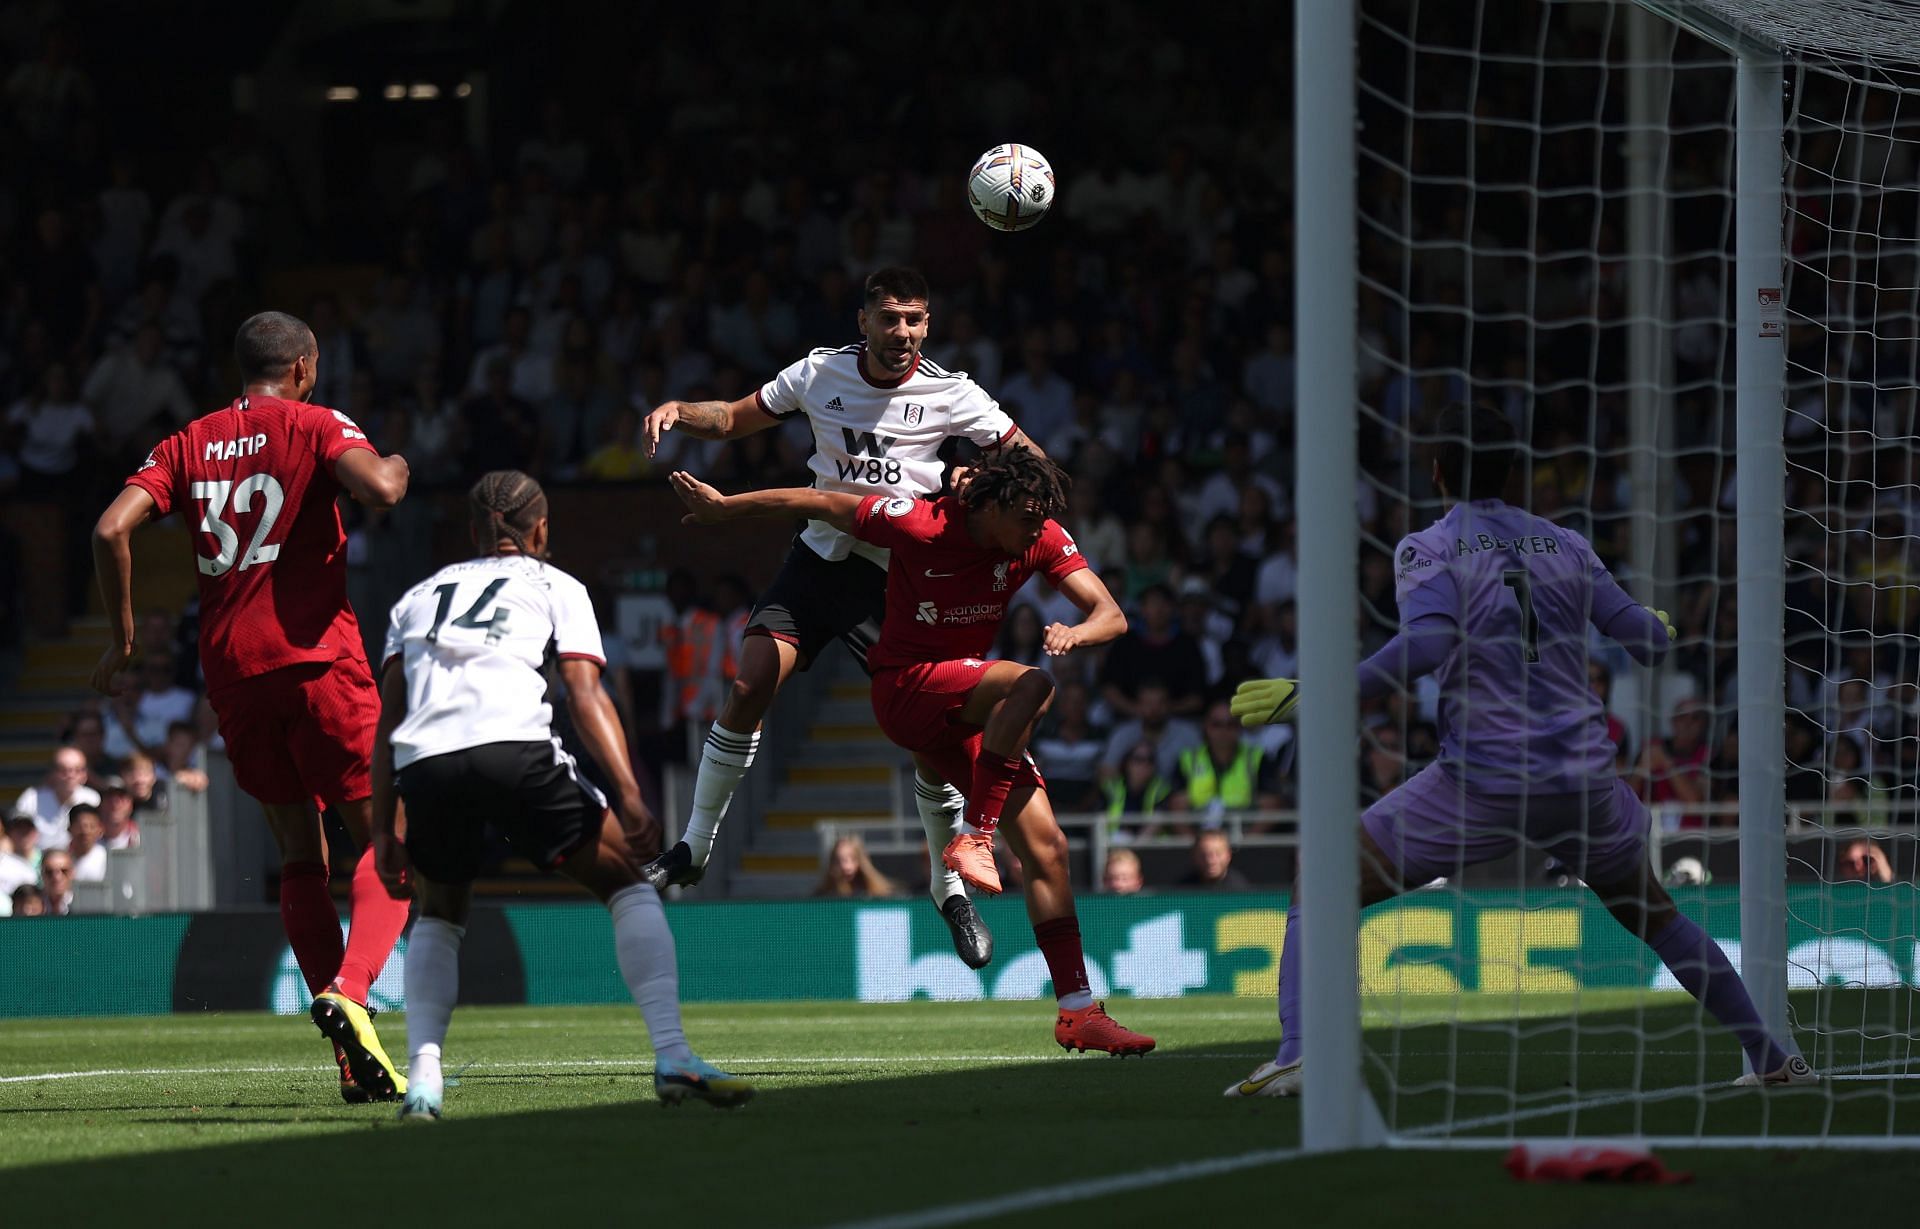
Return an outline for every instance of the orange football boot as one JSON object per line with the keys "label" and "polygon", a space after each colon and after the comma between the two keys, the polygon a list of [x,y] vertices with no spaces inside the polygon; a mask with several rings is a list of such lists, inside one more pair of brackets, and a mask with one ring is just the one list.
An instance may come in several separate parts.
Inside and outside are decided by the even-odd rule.
{"label": "orange football boot", "polygon": [[1078,1010],[1060,1009],[1055,1028],[1056,1042],[1069,1051],[1103,1051],[1117,1056],[1144,1055],[1155,1049],[1155,1039],[1126,1029],[1106,1013],[1104,1003],[1096,1002],[1088,1007]]}
{"label": "orange football boot", "polygon": [[943,854],[943,864],[955,872],[969,885],[979,890],[996,895],[1003,890],[995,861],[991,835],[962,832],[952,839]]}

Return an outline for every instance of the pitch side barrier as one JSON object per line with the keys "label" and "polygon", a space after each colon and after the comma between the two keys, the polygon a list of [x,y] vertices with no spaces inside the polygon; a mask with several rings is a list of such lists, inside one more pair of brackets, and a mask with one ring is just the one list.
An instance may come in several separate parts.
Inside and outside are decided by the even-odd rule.
{"label": "pitch side barrier", "polygon": [[[1109,851],[1123,846],[1139,856],[1148,886],[1173,885],[1190,870],[1193,832],[1202,828],[1224,830],[1235,852],[1234,865],[1255,886],[1286,886],[1293,881],[1299,842],[1297,810],[1264,811],[1065,814],[1057,818],[1067,837],[1075,884],[1099,884]],[[1788,877],[1793,880],[1828,882],[1856,877],[1855,861],[1896,883],[1920,880],[1920,801],[1879,798],[1857,804],[1789,806],[1786,835]],[[1738,802],[1688,804],[1669,802],[1651,805],[1650,856],[1663,879],[1679,868],[1682,883],[1739,880]],[[858,836],[877,865],[898,882],[914,883],[925,877],[924,834],[917,818],[896,807],[892,818],[854,817],[820,819],[815,825],[821,867],[841,836]],[[1539,851],[1522,851],[1510,859],[1465,870],[1466,886],[1510,887],[1517,882],[1558,882],[1562,873]]]}
{"label": "pitch side barrier", "polygon": [[[692,1001],[734,1000],[888,1002],[918,998],[1022,1000],[1050,995],[1048,975],[1017,896],[980,904],[998,939],[995,962],[978,973],[958,961],[940,918],[918,896],[900,899],[679,903],[669,910],[681,953],[682,997]],[[1404,1013],[1423,999],[1442,1006],[1472,994],[1527,995],[1545,1012],[1563,1009],[1567,996],[1589,990],[1674,990],[1662,967],[1580,888],[1546,886],[1524,890],[1422,891],[1370,911],[1362,918],[1357,971],[1365,1010]],[[258,1010],[303,1013],[309,1001],[274,911],[262,910],[0,921],[0,1018]],[[1237,995],[1270,1011],[1284,926],[1285,894],[1173,892],[1082,896],[1079,914],[1094,992],[1101,996]],[[483,1004],[613,1004],[626,1002],[604,910],[593,904],[550,903],[475,908],[462,952],[462,1001]],[[1794,985],[1920,986],[1920,889],[1910,882],[1790,885],[1787,941]],[[1739,893],[1732,885],[1675,889],[1676,900],[1738,960]],[[384,1010],[404,1010],[404,938],[373,988],[372,1003]]]}

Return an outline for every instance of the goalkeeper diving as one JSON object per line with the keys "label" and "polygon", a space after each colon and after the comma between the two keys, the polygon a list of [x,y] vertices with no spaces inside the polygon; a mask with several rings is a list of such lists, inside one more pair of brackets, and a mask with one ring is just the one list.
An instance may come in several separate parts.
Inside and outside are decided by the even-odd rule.
{"label": "goalkeeper diving", "polygon": [[[1394,555],[1400,626],[1397,636],[1357,667],[1362,700],[1406,690],[1416,678],[1439,672],[1441,748],[1438,758],[1364,811],[1359,835],[1362,908],[1472,865],[1502,859],[1522,841],[1549,850],[1595,892],[1615,919],[1650,946],[1685,989],[1740,1041],[1750,1065],[1738,1086],[1807,1084],[1818,1078],[1805,1061],[1769,1033],[1720,945],[1678,910],[1650,868],[1646,847],[1650,813],[1617,774],[1603,706],[1588,684],[1588,625],[1616,641],[1641,665],[1657,665],[1676,635],[1665,613],[1638,605],[1623,591],[1580,534],[1506,503],[1502,497],[1519,448],[1509,420],[1496,410],[1455,404],[1440,414],[1432,478],[1450,508],[1433,526],[1403,538]],[[1287,914],[1279,971],[1280,1044],[1275,1058],[1225,1090],[1227,1097],[1294,1096],[1301,1086],[1300,919],[1297,884]],[[1295,679],[1259,679],[1239,686],[1231,710],[1247,727],[1293,719],[1301,699]]]}

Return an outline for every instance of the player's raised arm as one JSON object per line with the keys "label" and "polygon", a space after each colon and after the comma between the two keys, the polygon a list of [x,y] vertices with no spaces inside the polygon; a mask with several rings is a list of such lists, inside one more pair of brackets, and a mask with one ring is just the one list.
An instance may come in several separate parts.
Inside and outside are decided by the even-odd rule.
{"label": "player's raised arm", "polygon": [[405,497],[409,486],[411,468],[398,453],[383,457],[367,448],[356,448],[342,453],[334,463],[334,477],[355,501],[374,511],[390,510]]}
{"label": "player's raised arm", "polygon": [[771,427],[779,420],[760,408],[759,393],[732,402],[716,401],[692,402],[668,401],[649,412],[642,423],[646,454],[650,458],[656,455],[662,434],[677,428],[703,440],[732,440]]}
{"label": "player's raised arm", "polygon": [[152,495],[141,486],[129,485],[122,490],[97,521],[91,538],[97,580],[110,626],[110,639],[91,680],[93,688],[104,695],[113,695],[116,675],[130,662],[136,650],[131,592],[131,538],[133,531],[153,516],[158,506]]}
{"label": "player's raised arm", "polygon": [[672,488],[690,510],[682,523],[709,524],[744,518],[786,515],[821,521],[845,532],[854,532],[855,515],[862,501],[859,496],[810,488],[780,488],[725,495],[684,471],[676,471],[670,477]]}
{"label": "player's raised arm", "polygon": [[1045,629],[1043,640],[1044,651],[1051,656],[1061,656],[1075,648],[1095,646],[1108,643],[1123,635],[1127,628],[1127,618],[1105,584],[1091,568],[1082,568],[1067,575],[1059,583],[1059,591],[1070,599],[1085,617],[1077,625],[1053,624]]}

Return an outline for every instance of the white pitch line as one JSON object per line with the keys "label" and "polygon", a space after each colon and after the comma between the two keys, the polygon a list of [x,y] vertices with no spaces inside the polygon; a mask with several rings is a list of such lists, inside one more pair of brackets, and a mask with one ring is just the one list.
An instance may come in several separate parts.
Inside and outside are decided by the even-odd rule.
{"label": "white pitch line", "polygon": [[1279,1163],[1302,1155],[1301,1149],[1264,1149],[1229,1157],[1179,1163],[1140,1171],[1029,1189],[977,1201],[944,1205],[912,1212],[894,1214],[836,1225],[831,1229],[934,1229],[1062,1204],[1114,1195]]}
{"label": "white pitch line", "polygon": [[174,1075],[290,1073],[323,1070],[319,1067],[271,1066],[251,1066],[245,1067],[160,1068],[138,1069],[99,1069],[0,1076],[0,1084],[47,1082],[110,1077],[140,1077]]}
{"label": "white pitch line", "polygon": [[[1711,1084],[1683,1085],[1666,1089],[1603,1093],[1574,1098],[1555,1104],[1497,1114],[1491,1114],[1454,1122],[1443,1122],[1410,1128],[1400,1134],[1407,1139],[1427,1139],[1451,1132],[1471,1131],[1483,1127],[1608,1107],[1633,1102],[1649,1103],[1699,1095],[1716,1090],[1732,1090],[1731,1082],[1716,1082]],[[1908,1064],[1909,1059],[1895,1059],[1868,1063],[1844,1065],[1822,1074],[1824,1079],[1859,1078],[1859,1074]],[[1801,1092],[1818,1086],[1801,1086]]]}
{"label": "white pitch line", "polygon": [[[946,1054],[883,1056],[736,1056],[710,1060],[723,1067],[900,1065],[981,1063],[1006,1064],[1052,1060],[1059,1056],[1044,1051],[1022,1054]],[[280,1074],[334,1070],[330,1064],[281,1064],[275,1065],[91,1069],[0,1075],[0,1085],[66,1081],[97,1078],[238,1074]],[[1658,1100],[1697,1094],[1723,1085],[1717,1084],[1639,1092],[1594,1094],[1595,1099],[1578,1099],[1460,1123],[1414,1128],[1407,1134],[1417,1136],[1447,1129],[1457,1130],[1588,1108],[1599,1108],[1632,1100]],[[474,1061],[470,1069],[479,1074],[494,1070],[627,1069],[637,1074],[651,1074],[652,1067],[637,1060],[560,1056],[544,1060]],[[1874,1081],[1918,1077],[1902,1074],[1864,1074],[1920,1061],[1911,1059],[1895,1059],[1838,1068],[1824,1075],[1830,1080]],[[1171,1053],[1152,1056],[1155,1062],[1242,1060],[1265,1053],[1264,1049],[1221,1052]]]}
{"label": "white pitch line", "polygon": [[1830,1082],[1888,1082],[1894,1080],[1920,1080],[1920,1072],[1889,1072],[1882,1074],[1841,1074],[1823,1075],[1824,1079]]}
{"label": "white pitch line", "polygon": [[[725,1057],[708,1060],[721,1067],[876,1065],[952,1064],[973,1063],[1006,1064],[1056,1060],[1060,1056],[1039,1052],[1027,1054],[963,1054],[892,1056],[781,1056]],[[332,1065],[285,1064],[252,1066],[90,1069],[0,1076],[0,1084],[47,1082],[110,1077],[160,1077],[182,1075],[269,1074],[333,1071]],[[652,1074],[653,1066],[630,1060],[561,1057],[539,1061],[518,1060],[501,1062],[475,1061],[469,1070],[478,1075],[497,1070],[627,1069],[642,1075]],[[1155,1057],[1155,1061],[1240,1060],[1258,1056],[1254,1051],[1239,1052],[1166,1054]]]}
{"label": "white pitch line", "polygon": [[[890,1025],[910,1030],[922,1021],[907,1015],[888,1017],[885,1005],[876,1004],[874,1015],[797,1016],[793,1021],[747,1017],[728,1020],[731,1026],[742,1029],[786,1030],[794,1023],[825,1027],[857,1026],[870,1028]],[[149,1031],[165,1040],[264,1034],[283,1030],[288,1021],[304,1021],[305,1012],[210,1025],[167,1023]],[[1158,1010],[1159,1005],[1171,1000],[1137,1000],[1127,1005],[1133,1016],[1171,1019],[1183,1024],[1190,1022],[1266,1022],[1275,1019],[1271,1006],[1259,1011],[1183,1013],[1174,1008]],[[468,1020],[462,1016],[459,1031],[513,1032],[562,1029],[572,1031],[582,1028],[580,1022],[561,1020]],[[0,1041],[72,1040],[73,1029],[13,1027],[0,1020]],[[1031,1004],[1014,1003],[1005,1011],[983,1010],[981,1004],[954,1004],[976,1019],[1013,1023],[1035,1018]]]}
{"label": "white pitch line", "polygon": [[[1172,1164],[1134,1173],[1084,1180],[1026,1190],[982,1200],[952,1204],[835,1225],[832,1229],[937,1229],[1061,1204],[1088,1200],[1281,1163],[1303,1155],[1301,1148],[1260,1150],[1231,1157]],[[1706,1092],[1704,1087],[1668,1090],[1652,1094],[1612,1094],[1480,1120],[1441,1125],[1438,1129],[1461,1129],[1544,1116],[1573,1109],[1599,1108],[1636,1099],[1647,1100]],[[1839,1069],[1843,1072],[1898,1065],[1906,1059]],[[1436,1133],[1433,1129],[1418,1129],[1404,1133],[1409,1140]]]}

